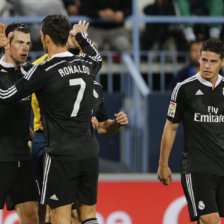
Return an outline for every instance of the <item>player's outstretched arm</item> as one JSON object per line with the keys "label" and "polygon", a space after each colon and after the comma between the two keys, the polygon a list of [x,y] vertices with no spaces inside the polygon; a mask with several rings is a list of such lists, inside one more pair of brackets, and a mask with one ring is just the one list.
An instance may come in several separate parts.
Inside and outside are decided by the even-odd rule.
{"label": "player's outstretched arm", "polygon": [[121,112],[114,114],[114,118],[113,120],[109,119],[105,121],[101,122],[98,123],[98,128],[97,130],[99,134],[106,135],[111,135],[119,131],[122,126],[126,126],[128,123],[128,117],[122,110]]}
{"label": "player's outstretched arm", "polygon": [[2,48],[6,46],[9,42],[9,41],[13,34],[13,32],[9,33],[8,37],[6,37],[5,32],[5,25],[1,23],[0,24],[0,48]]}

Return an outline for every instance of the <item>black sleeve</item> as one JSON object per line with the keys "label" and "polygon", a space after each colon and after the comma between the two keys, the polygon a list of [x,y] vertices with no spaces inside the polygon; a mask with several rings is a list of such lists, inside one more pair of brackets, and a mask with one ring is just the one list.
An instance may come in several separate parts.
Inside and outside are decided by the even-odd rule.
{"label": "black sleeve", "polygon": [[97,111],[95,111],[95,115],[98,121],[100,122],[105,121],[109,119],[107,115],[103,100],[102,100],[98,106]]}
{"label": "black sleeve", "polygon": [[29,95],[39,89],[45,84],[47,76],[46,75],[40,66],[36,65],[25,74],[23,78],[19,79],[16,83],[7,89],[0,89],[0,103],[5,104],[21,99]]}
{"label": "black sleeve", "polygon": [[179,123],[184,112],[185,104],[186,100],[184,90],[184,88],[181,83],[178,83],[174,89],[172,93],[168,109],[167,115],[167,119],[173,122],[174,123]]}
{"label": "black sleeve", "polygon": [[86,37],[88,36],[84,33],[77,33],[75,37],[81,48],[84,54],[79,55],[81,56],[88,60],[91,60],[91,63],[93,63],[92,74],[95,75],[98,73],[102,65],[102,58],[100,54],[96,48],[93,45],[91,40]]}
{"label": "black sleeve", "polygon": [[101,122],[107,120],[108,120],[108,118],[105,107],[104,103],[104,99],[102,86],[98,83],[94,81],[94,92],[93,90],[94,99],[93,116],[95,116],[99,122]]}
{"label": "black sleeve", "polygon": [[100,57],[101,59],[101,56],[98,51],[93,45],[93,44],[91,40],[87,38],[87,34],[83,33],[77,33],[75,37],[75,38],[79,44],[84,54],[86,54],[90,56]]}
{"label": "black sleeve", "polygon": [[21,71],[24,75],[25,74],[34,66],[31,62],[28,62],[24,63],[21,67]]}

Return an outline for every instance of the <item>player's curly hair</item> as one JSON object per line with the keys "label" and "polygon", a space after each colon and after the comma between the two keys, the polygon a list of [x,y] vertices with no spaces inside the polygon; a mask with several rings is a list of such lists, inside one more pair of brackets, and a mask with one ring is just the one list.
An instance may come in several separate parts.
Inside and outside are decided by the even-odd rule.
{"label": "player's curly hair", "polygon": [[48,34],[52,39],[55,44],[60,46],[64,46],[67,42],[69,34],[69,32],[71,29],[71,24],[65,16],[61,15],[47,15],[42,22],[42,27],[41,29],[44,35]]}
{"label": "player's curly hair", "polygon": [[204,51],[209,51],[213,52],[217,54],[220,54],[220,58],[223,59],[224,57],[224,44],[221,40],[214,38],[210,38],[212,39],[209,39],[203,42],[202,49],[201,47],[201,52]]}

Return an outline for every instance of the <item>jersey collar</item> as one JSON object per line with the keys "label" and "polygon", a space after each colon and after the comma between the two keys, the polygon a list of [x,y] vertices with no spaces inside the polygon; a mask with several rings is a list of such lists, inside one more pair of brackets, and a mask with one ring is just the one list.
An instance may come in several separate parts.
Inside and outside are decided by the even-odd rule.
{"label": "jersey collar", "polygon": [[15,68],[15,66],[13,64],[9,63],[6,62],[1,59],[0,58],[0,63],[3,67],[8,68]]}
{"label": "jersey collar", "polygon": [[[200,73],[199,71],[196,75],[196,76],[200,82],[204,85],[209,86],[207,87],[212,87],[212,83],[206,80],[201,77]],[[215,84],[215,87],[217,87],[220,83],[222,79],[222,76],[218,74],[218,78]]]}
{"label": "jersey collar", "polygon": [[68,57],[75,56],[73,54],[67,51],[65,52],[59,53],[52,56],[51,59],[55,57]]}

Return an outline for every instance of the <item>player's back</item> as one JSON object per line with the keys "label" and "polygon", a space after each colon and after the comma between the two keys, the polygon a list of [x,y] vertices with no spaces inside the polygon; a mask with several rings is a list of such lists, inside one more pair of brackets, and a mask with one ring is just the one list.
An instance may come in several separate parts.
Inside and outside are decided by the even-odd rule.
{"label": "player's back", "polygon": [[44,73],[45,79],[43,86],[36,93],[39,104],[48,146],[46,151],[55,156],[75,157],[76,159],[92,157],[92,154],[96,155],[96,150],[91,149],[97,146],[97,144],[91,133],[90,128],[93,106],[93,80],[96,68],[96,64],[85,58],[73,55],[68,52],[58,55],[50,60],[38,66],[36,73]]}
{"label": "player's back", "polygon": [[53,156],[68,159],[83,159],[97,157],[97,145],[96,141],[92,136],[90,130],[90,125],[93,106],[93,78],[100,70],[102,63],[102,59],[100,55],[86,35],[82,33],[77,33],[76,38],[84,53],[76,56],[67,51],[65,52],[54,54],[49,61],[44,62],[34,66],[26,73],[23,78],[7,89],[1,89],[0,94],[0,102],[5,103],[13,102],[35,92],[39,103],[42,121],[47,144],[46,151]]}

